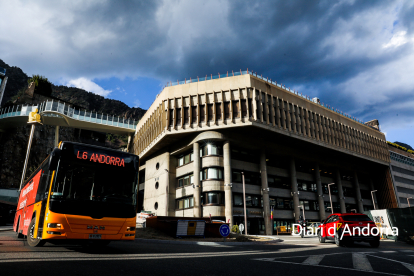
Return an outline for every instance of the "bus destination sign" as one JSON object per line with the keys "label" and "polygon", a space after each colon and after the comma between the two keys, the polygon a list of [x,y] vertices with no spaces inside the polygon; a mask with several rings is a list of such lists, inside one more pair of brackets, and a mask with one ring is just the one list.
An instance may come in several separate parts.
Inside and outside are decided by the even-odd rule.
{"label": "bus destination sign", "polygon": [[85,151],[77,151],[77,158],[79,159],[88,160],[91,162],[96,162],[103,163],[116,166],[125,167],[125,162],[124,158],[123,158],[112,156],[105,154],[92,153]]}

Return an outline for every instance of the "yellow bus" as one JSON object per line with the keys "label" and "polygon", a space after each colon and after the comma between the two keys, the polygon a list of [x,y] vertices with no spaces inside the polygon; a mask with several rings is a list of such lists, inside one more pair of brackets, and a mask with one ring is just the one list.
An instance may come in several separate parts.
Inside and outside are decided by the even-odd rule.
{"label": "yellow bus", "polygon": [[51,153],[36,171],[30,176],[21,190],[13,227],[19,238],[27,236],[27,241],[30,246],[42,246],[45,242],[72,241],[80,241],[95,245],[105,245],[114,240],[135,240],[135,234],[137,203],[139,157],[133,154],[101,147],[72,142],[62,142]]}

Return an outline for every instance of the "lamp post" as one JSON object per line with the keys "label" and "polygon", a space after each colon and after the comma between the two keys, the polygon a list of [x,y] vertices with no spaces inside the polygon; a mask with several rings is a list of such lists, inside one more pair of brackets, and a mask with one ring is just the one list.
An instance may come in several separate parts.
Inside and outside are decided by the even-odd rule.
{"label": "lamp post", "polygon": [[357,210],[355,209],[351,209],[351,213],[353,210],[356,214],[357,212]]}
{"label": "lamp post", "polygon": [[410,206],[409,198],[410,199],[414,198],[412,197],[408,197],[407,200],[409,208]]}
{"label": "lamp post", "polygon": [[331,183],[329,184],[328,185],[329,194],[330,200],[331,208],[331,212],[333,215],[333,209],[332,200],[331,196],[330,185],[334,185],[336,183]]}
{"label": "lamp post", "polygon": [[371,192],[372,199],[374,206],[374,210],[376,210],[376,206],[374,198],[373,193],[377,191],[378,190],[374,190],[372,191]]}
{"label": "lamp post", "polygon": [[303,214],[303,220],[305,220],[305,216],[304,209],[305,211],[304,206],[305,205],[300,205],[297,207],[302,208]]}
{"label": "lamp post", "polygon": [[243,197],[244,213],[245,230],[245,235],[247,235],[247,221],[246,204],[245,187],[245,183],[244,172],[241,172],[242,176],[243,190]]}

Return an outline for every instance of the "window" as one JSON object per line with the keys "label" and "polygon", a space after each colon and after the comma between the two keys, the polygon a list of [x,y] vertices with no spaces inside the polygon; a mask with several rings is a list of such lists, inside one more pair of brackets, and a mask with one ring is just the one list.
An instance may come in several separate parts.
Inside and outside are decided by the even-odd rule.
{"label": "window", "polygon": [[188,153],[179,157],[178,162],[178,166],[182,166],[189,163],[193,161],[193,152],[189,153]]}
{"label": "window", "polygon": [[181,108],[176,108],[176,125],[180,125],[181,123]]}
{"label": "window", "polygon": [[242,99],[241,102],[241,106],[242,116],[243,118],[247,117],[247,103],[245,99]]}
{"label": "window", "polygon": [[[301,191],[307,191],[316,192],[317,188],[316,187],[316,183],[312,183],[311,181],[299,180],[297,180],[298,190]],[[331,188],[332,190],[332,185]]]}
{"label": "window", "polygon": [[366,199],[370,199],[372,198],[371,193],[369,190],[360,190],[361,196],[361,197]]}
{"label": "window", "polygon": [[184,124],[189,124],[189,107],[185,107],[184,110]]}
{"label": "window", "polygon": [[248,99],[249,111],[249,118],[252,118],[253,117],[252,110],[253,110],[252,99],[250,98]]}
{"label": "window", "polygon": [[[260,185],[261,185],[261,177],[260,173],[245,171],[244,170],[245,184]],[[240,170],[233,170],[232,173],[232,178],[233,182],[242,183],[242,175]]]}
{"label": "window", "polygon": [[197,121],[197,106],[192,106],[191,109],[192,114],[191,123],[196,123]]}
{"label": "window", "polygon": [[199,106],[200,108],[200,122],[204,122],[205,120],[205,105],[201,105]]}
{"label": "window", "polygon": [[299,201],[299,205],[303,205],[305,209],[305,211],[307,211],[311,210],[310,207],[310,202],[308,201]]}
{"label": "window", "polygon": [[174,109],[170,109],[169,112],[169,126],[173,126],[174,111]]}
{"label": "window", "polygon": [[233,101],[232,104],[233,112],[233,116],[234,118],[238,118],[240,117],[239,110],[239,101]]}
{"label": "window", "polygon": [[290,189],[291,188],[290,179],[285,177],[280,177],[272,175],[268,175],[268,183],[269,187],[286,189]]}
{"label": "window", "polygon": [[343,187],[343,192],[344,196],[349,197],[355,197],[355,192],[353,188],[347,187]]}
{"label": "window", "polygon": [[190,175],[189,175],[182,177],[178,179],[178,187],[182,187],[193,184],[194,183],[193,174],[192,174]]}
{"label": "window", "polygon": [[208,110],[207,108],[208,114],[208,121],[213,121],[214,117],[213,108],[213,104],[208,104],[207,106]]}
{"label": "window", "polygon": [[224,205],[224,193],[222,192],[208,192],[203,194],[203,203],[204,205],[209,204],[213,204]]}
{"label": "window", "polygon": [[216,103],[216,118],[217,120],[221,120],[222,118],[222,108],[221,103]]}
{"label": "window", "polygon": [[229,119],[230,117],[230,102],[224,102],[224,119]]}
{"label": "window", "polygon": [[194,207],[194,198],[192,197],[188,197],[186,198],[177,199],[176,202],[176,209],[183,209],[190,208]]}
{"label": "window", "polygon": [[330,186],[328,189],[328,183],[322,183],[322,189],[324,194],[329,194],[329,189],[330,189],[331,194],[338,194],[338,189],[337,185],[330,185]]}
{"label": "window", "polygon": [[[262,204],[262,199],[260,195],[248,195],[247,193],[246,198],[246,207],[263,207]],[[236,194],[236,192],[233,196],[234,203],[233,201],[234,206],[243,206],[243,195],[241,194]]]}
{"label": "window", "polygon": [[205,145],[204,145],[201,150],[201,156],[212,155],[217,155],[221,156],[222,154],[222,145],[217,143],[209,143]]}
{"label": "window", "polygon": [[211,180],[209,179],[223,180],[223,169],[221,168],[206,168],[202,170],[201,169],[200,175],[201,173],[201,180]]}

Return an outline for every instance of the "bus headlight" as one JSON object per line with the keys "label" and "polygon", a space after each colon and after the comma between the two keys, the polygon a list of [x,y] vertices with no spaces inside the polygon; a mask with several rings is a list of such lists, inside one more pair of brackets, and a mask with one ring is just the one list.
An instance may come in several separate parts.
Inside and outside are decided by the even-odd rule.
{"label": "bus headlight", "polygon": [[62,229],[61,224],[57,223],[48,223],[47,226],[47,228],[52,228],[61,229],[61,227]]}
{"label": "bus headlight", "polygon": [[128,229],[125,230],[130,231],[135,231],[136,227],[130,227],[132,226],[126,228]]}

